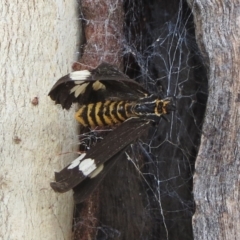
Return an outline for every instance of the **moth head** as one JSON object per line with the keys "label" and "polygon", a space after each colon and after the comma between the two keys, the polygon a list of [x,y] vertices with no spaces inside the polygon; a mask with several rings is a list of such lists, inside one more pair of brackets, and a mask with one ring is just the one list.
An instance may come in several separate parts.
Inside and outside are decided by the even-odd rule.
{"label": "moth head", "polygon": [[166,98],[164,99],[160,99],[162,100],[158,99],[156,102],[155,113],[157,116],[166,115],[164,114],[169,114],[170,112],[175,110],[176,108],[174,104],[173,105],[173,101],[172,98]]}

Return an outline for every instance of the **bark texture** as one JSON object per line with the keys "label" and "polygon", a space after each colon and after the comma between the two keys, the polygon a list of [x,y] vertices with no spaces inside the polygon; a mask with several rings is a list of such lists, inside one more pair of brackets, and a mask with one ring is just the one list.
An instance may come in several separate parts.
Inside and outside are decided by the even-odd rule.
{"label": "bark texture", "polygon": [[58,154],[76,149],[77,143],[73,140],[76,135],[76,126],[72,116],[74,112],[67,112],[54,105],[47,95],[51,87],[59,77],[67,73],[70,69],[69,63],[73,62],[77,46],[79,24],[76,0],[66,1],[1,1],[0,6],[0,33],[1,39],[0,50],[1,54],[0,61],[1,74],[0,103],[1,120],[0,129],[1,140],[0,161],[1,168],[0,179],[0,196],[1,200],[0,209],[0,239],[25,239],[70,239],[71,233],[73,202],[71,192],[63,195],[54,193],[49,184],[53,179],[55,170],[60,170],[67,162],[74,158],[73,154],[63,155]]}
{"label": "bark texture", "polygon": [[74,70],[81,70],[92,69],[98,66],[102,62],[107,62],[113,64],[121,69],[123,66],[122,60],[123,40],[123,20],[124,16],[123,9],[123,0],[81,0],[81,11],[83,26],[84,36],[83,38],[85,43],[81,50],[82,50],[82,55],[78,62],[73,65]]}
{"label": "bark texture", "polygon": [[239,177],[240,155],[240,75],[240,50],[239,46],[240,38],[240,0],[217,1],[215,0],[189,0],[195,18],[196,32],[196,37],[200,47],[205,56],[205,61],[208,65],[209,73],[209,94],[206,114],[199,153],[196,162],[196,170],[194,178],[194,196],[196,204],[196,211],[193,220],[194,239],[240,239]]}

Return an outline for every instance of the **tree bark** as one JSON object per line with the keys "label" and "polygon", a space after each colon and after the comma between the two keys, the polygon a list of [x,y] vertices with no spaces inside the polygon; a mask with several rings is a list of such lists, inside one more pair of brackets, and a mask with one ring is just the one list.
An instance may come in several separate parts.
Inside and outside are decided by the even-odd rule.
{"label": "tree bark", "polygon": [[194,15],[196,28],[196,38],[208,64],[209,76],[209,95],[205,120],[202,135],[201,144],[196,162],[196,169],[194,177],[194,195],[196,206],[196,211],[193,219],[194,239],[240,239],[239,175],[240,155],[240,91],[239,67],[240,65],[240,50],[239,46],[240,38],[240,33],[239,29],[240,21],[240,0],[217,1],[211,0],[189,0]]}
{"label": "tree bark", "polygon": [[74,158],[73,154],[63,155],[58,154],[78,149],[75,139],[76,135],[76,125],[72,116],[74,111],[66,112],[55,106],[47,95],[51,87],[59,77],[70,71],[69,63],[73,62],[77,48],[77,44],[79,24],[76,1],[18,1],[2,1],[0,5],[1,21],[0,20],[1,52],[0,63],[1,73],[0,104],[1,118],[0,132],[1,138],[1,151],[0,160],[1,166],[0,187],[1,191],[0,218],[0,239],[55,239],[70,239],[71,235],[73,203],[71,192],[60,196],[50,188],[49,184],[53,179],[55,170],[59,170]]}

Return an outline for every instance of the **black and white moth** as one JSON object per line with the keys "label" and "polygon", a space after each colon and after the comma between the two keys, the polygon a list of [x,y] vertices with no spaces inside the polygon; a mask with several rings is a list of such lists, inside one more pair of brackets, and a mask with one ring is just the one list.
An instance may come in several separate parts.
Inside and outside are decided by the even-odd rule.
{"label": "black and white moth", "polygon": [[58,192],[65,192],[71,189],[77,189],[77,197],[75,196],[75,201],[80,202],[87,198],[121,155],[125,152],[126,147],[140,137],[143,133],[147,131],[152,122],[175,109],[170,98],[163,99],[157,96],[148,94],[150,93],[135,81],[129,78],[111,65],[106,63],[102,63],[96,69],[73,72],[59,79],[49,92],[49,96],[54,100],[56,104],[61,104],[64,109],[69,109],[73,103],[80,103],[79,109],[76,113],[75,117],[84,127],[111,126],[118,126],[102,140],[85,153],[81,155],[66,167],[59,172],[55,173],[55,178],[56,182],[51,182],[51,187]]}

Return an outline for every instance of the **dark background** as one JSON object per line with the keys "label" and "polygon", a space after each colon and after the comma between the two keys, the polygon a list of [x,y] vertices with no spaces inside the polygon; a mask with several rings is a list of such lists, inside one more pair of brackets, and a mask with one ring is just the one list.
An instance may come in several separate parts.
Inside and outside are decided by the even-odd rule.
{"label": "dark background", "polygon": [[99,201],[96,205],[97,211],[97,219],[84,219],[80,213],[86,205],[80,204],[76,207],[74,223],[80,222],[88,229],[88,221],[97,221],[97,234],[96,239],[142,239],[146,240],[165,239],[193,239],[192,228],[192,216],[194,212],[194,202],[192,194],[192,178],[194,171],[194,163],[200,142],[201,130],[207,98],[207,84],[206,71],[203,65],[203,60],[198,50],[194,37],[194,27],[193,18],[187,4],[183,1],[170,0],[166,1],[147,1],[142,0],[138,1],[126,0],[124,4],[125,17],[124,30],[125,37],[124,44],[124,59],[125,73],[138,81],[151,92],[165,96],[170,96],[174,98],[176,105],[176,111],[168,117],[169,121],[159,120],[143,138],[128,148],[128,154],[132,160],[127,160],[125,153],[123,156],[108,174],[101,185],[95,197]]}

